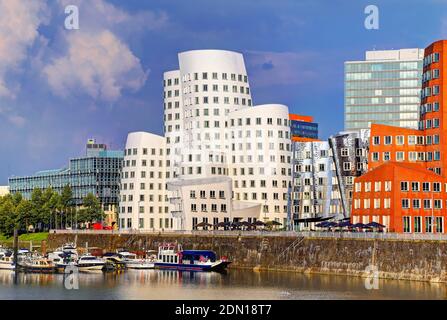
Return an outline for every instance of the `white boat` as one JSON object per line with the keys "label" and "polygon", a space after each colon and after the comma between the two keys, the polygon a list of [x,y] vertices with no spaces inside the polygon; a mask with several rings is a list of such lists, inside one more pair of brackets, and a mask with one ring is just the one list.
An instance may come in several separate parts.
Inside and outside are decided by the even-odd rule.
{"label": "white boat", "polygon": [[155,259],[142,259],[138,258],[136,254],[125,251],[123,251],[118,253],[118,256],[128,269],[154,269],[155,265]]}
{"label": "white boat", "polygon": [[102,259],[88,254],[80,257],[77,262],[77,267],[78,267],[80,271],[100,271],[104,269],[106,262]]}
{"label": "white boat", "polygon": [[183,250],[180,245],[176,246],[175,244],[164,244],[159,247],[158,259],[155,263],[155,269],[162,269],[186,271],[216,271],[218,272],[225,271],[227,267],[231,262],[223,257],[219,260],[215,252],[210,250]]}
{"label": "white boat", "polygon": [[14,258],[12,254],[8,254],[5,252],[1,252],[0,255],[0,269],[3,270],[13,270],[15,269]]}
{"label": "white boat", "polygon": [[34,255],[36,256],[29,256],[19,261],[18,264],[19,268],[26,272],[49,273],[53,273],[56,269],[55,265],[53,264],[51,260],[45,258],[38,255]]}

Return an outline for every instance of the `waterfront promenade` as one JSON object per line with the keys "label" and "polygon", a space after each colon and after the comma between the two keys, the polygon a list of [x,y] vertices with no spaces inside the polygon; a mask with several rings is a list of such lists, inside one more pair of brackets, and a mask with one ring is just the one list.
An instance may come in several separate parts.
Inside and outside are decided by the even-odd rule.
{"label": "waterfront promenade", "polygon": [[314,238],[355,239],[401,240],[428,240],[447,241],[447,234],[439,233],[395,233],[373,232],[339,232],[317,231],[263,231],[223,230],[205,230],[183,231],[149,231],[127,230],[51,230],[50,233],[71,235],[80,234],[103,235],[107,234],[122,235],[168,235],[211,236],[239,236],[262,237],[286,237],[299,238],[297,237]]}

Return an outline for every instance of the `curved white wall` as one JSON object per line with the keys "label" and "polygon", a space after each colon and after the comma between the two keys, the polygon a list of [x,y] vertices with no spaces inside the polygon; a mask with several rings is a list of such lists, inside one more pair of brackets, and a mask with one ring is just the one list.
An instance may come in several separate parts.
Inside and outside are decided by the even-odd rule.
{"label": "curved white wall", "polygon": [[[240,53],[221,50],[198,50],[179,53],[179,60],[184,113],[183,124],[184,128],[183,143],[183,159],[181,167],[183,177],[202,177],[212,175],[227,175],[226,158],[227,143],[225,126],[228,114],[236,110],[252,105],[251,93],[243,57]],[[210,172],[215,169],[215,173]]]}
{"label": "curved white wall", "polygon": [[254,202],[262,204],[262,210],[260,219],[275,219],[284,224],[287,214],[287,195],[291,180],[291,168],[290,164],[292,154],[291,149],[289,115],[288,106],[273,104],[251,107],[232,112],[229,116],[230,158],[230,175],[233,180],[234,199],[237,200]]}
{"label": "curved white wall", "polygon": [[165,176],[166,168],[165,163],[166,155],[166,149],[165,138],[157,135],[145,132],[135,132],[129,134],[127,139],[125,153],[121,184],[120,221],[120,227],[123,229],[137,229],[141,230],[164,229],[171,229],[171,223],[174,228],[174,222],[166,204],[166,181]]}

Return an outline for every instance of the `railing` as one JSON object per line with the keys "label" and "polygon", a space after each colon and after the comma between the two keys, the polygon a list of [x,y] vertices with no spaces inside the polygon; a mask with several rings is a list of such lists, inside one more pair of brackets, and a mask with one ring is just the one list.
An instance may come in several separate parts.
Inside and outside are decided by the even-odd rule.
{"label": "railing", "polygon": [[159,231],[121,230],[51,230],[50,233],[61,234],[97,234],[136,235],[192,235],[215,236],[253,236],[286,237],[322,238],[345,239],[366,239],[372,240],[376,239],[381,240],[428,240],[447,241],[447,234],[436,233],[432,234],[424,233],[413,233],[409,234],[391,233],[365,232],[328,232],[302,231],[298,232],[292,231],[257,231],[229,230],[205,230],[183,231],[169,231],[171,230]]}

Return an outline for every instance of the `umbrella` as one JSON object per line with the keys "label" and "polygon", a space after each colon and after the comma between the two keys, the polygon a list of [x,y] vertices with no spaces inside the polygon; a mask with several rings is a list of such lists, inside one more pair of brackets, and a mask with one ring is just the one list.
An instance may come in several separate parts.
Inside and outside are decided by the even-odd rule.
{"label": "umbrella", "polygon": [[214,225],[204,222],[200,222],[202,223],[197,223],[199,224],[195,225],[196,228],[200,227],[204,228],[202,227],[211,227]]}
{"label": "umbrella", "polygon": [[328,223],[329,222],[322,222],[315,225],[315,227],[317,227],[322,228],[327,227]]}
{"label": "umbrella", "polygon": [[328,228],[332,227],[336,227],[339,225],[335,222],[327,222],[326,226],[324,227],[330,227]]}
{"label": "umbrella", "polygon": [[278,226],[282,225],[281,223],[274,220],[270,221],[267,221],[266,223],[267,225]]}
{"label": "umbrella", "polygon": [[348,221],[344,221],[337,224],[339,225],[336,226],[341,227],[352,227],[353,225]]}
{"label": "umbrella", "polygon": [[379,223],[375,222],[372,222],[366,225],[367,227],[376,228],[385,228],[385,226]]}
{"label": "umbrella", "polygon": [[354,228],[361,228],[365,229],[370,228],[370,227],[362,223],[358,223],[351,226]]}
{"label": "umbrella", "polygon": [[266,224],[260,220],[258,220],[254,222],[253,225],[258,226],[265,226]]}
{"label": "umbrella", "polygon": [[214,227],[225,227],[226,226],[225,222],[220,222],[216,224],[215,223]]}
{"label": "umbrella", "polygon": [[245,221],[240,222],[240,225],[243,226],[249,227],[254,226],[250,223]]}

